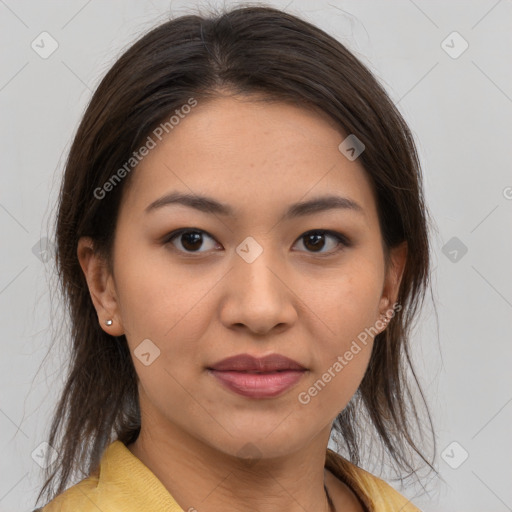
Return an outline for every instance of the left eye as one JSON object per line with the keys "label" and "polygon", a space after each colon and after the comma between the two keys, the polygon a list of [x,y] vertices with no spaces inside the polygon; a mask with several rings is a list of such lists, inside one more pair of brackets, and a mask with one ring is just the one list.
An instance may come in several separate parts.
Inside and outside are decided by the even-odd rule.
{"label": "left eye", "polygon": [[313,251],[307,251],[315,253],[322,252],[317,248],[323,249],[325,245],[325,238],[331,238],[336,242],[334,245],[334,249],[330,251],[324,251],[321,253],[334,253],[346,247],[351,246],[349,241],[343,234],[327,230],[316,230],[314,231],[310,231],[300,236],[298,240],[304,239],[306,243],[302,242],[304,246],[308,245],[314,249]]}
{"label": "left eye", "polygon": [[[305,233],[298,238],[298,242],[304,240],[303,245],[308,249],[313,249],[306,252],[314,253],[333,253],[345,247],[351,246],[349,240],[343,235],[334,231],[324,230],[313,230]],[[215,240],[204,231],[199,229],[191,229],[184,228],[171,233],[164,239],[164,244],[172,243],[180,252],[190,253],[207,252],[198,250],[203,244],[205,237],[213,241]],[[334,241],[334,249],[322,251],[326,244],[325,240],[329,238]],[[180,243],[182,248],[176,247],[174,242],[176,238]]]}

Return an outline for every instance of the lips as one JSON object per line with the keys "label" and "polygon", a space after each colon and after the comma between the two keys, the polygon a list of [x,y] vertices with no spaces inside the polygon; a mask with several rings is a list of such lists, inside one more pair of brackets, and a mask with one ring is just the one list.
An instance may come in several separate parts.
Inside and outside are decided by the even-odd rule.
{"label": "lips", "polygon": [[294,360],[278,354],[273,354],[260,358],[256,358],[248,354],[242,354],[219,361],[207,369],[212,376],[226,388],[232,392],[253,399],[275,398],[296,385],[306,373],[307,369]]}
{"label": "lips", "polygon": [[271,372],[293,370],[302,371],[307,369],[297,362],[289,358],[279,354],[272,354],[259,358],[254,357],[248,354],[240,354],[222,360],[212,365],[208,369],[219,371],[231,371],[257,373],[267,373]]}

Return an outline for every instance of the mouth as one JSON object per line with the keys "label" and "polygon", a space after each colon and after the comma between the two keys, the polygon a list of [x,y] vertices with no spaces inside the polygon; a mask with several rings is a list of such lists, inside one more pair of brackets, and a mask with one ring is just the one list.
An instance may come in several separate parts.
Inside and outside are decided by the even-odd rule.
{"label": "mouth", "polygon": [[249,354],[240,354],[223,359],[207,368],[210,370],[223,371],[232,371],[254,373],[267,373],[289,371],[302,371],[307,369],[296,361],[280,354],[272,354],[262,357],[256,357]]}
{"label": "mouth", "polygon": [[283,394],[297,384],[303,377],[307,370],[283,370],[268,372],[228,371],[210,370],[207,371],[215,377],[217,381],[230,391],[248,398],[256,399],[273,398]]}
{"label": "mouth", "polygon": [[213,368],[207,368],[210,370],[215,371],[219,371],[230,372],[228,371],[240,373],[255,374],[272,374],[285,372],[290,371],[298,371],[300,370],[295,370],[287,369],[283,370],[265,371],[260,371],[240,370],[217,370]]}
{"label": "mouth", "polygon": [[255,357],[249,354],[241,354],[223,359],[207,368],[208,374],[213,376],[217,382],[229,391],[248,398],[255,399],[273,398],[283,394],[288,391],[298,383],[309,370],[293,359],[279,354],[272,354],[262,357]]}

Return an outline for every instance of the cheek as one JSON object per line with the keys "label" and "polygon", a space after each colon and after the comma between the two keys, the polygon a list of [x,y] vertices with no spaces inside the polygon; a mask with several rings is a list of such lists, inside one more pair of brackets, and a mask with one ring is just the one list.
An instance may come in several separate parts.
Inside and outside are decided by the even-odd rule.
{"label": "cheek", "polygon": [[309,386],[299,390],[297,395],[298,407],[309,419],[326,417],[332,422],[346,406],[356,392],[365,373],[371,352],[372,342],[365,345],[361,344],[356,354],[351,354],[351,361],[345,360],[345,353],[335,355],[317,376],[309,382]]}
{"label": "cheek", "polygon": [[314,292],[308,299],[312,305],[311,309],[318,314],[321,320],[322,330],[330,341],[330,345],[334,344],[338,349],[343,349],[344,345],[363,331],[373,325],[378,318],[378,313],[383,283],[383,267],[370,258],[366,259],[358,256],[330,276],[330,278],[322,281],[320,286],[314,288]]}
{"label": "cheek", "polygon": [[116,262],[116,286],[118,291],[119,305],[124,327],[128,335],[148,337],[153,336],[161,340],[164,335],[172,336],[173,331],[180,327],[188,313],[193,311],[194,305],[199,303],[204,291],[205,283],[201,284],[201,280],[188,275],[172,266],[165,258],[165,253],[164,249],[141,251],[123,252],[120,248],[121,255]]}
{"label": "cheek", "polygon": [[[204,352],[199,346],[205,338],[204,334],[215,315],[210,298],[211,292],[221,275],[200,275],[197,269],[191,268],[186,270],[173,268],[161,255],[157,258],[140,258],[135,253],[120,260],[117,274],[120,309],[125,333],[135,366],[142,383],[158,394],[160,389],[173,390],[173,396],[179,396],[181,387],[176,382],[184,383],[201,371],[205,363]],[[148,368],[136,359],[143,340],[151,339],[151,344],[145,343],[159,355]],[[163,388],[153,386],[155,380],[161,379],[166,383]]]}
{"label": "cheek", "polygon": [[311,308],[321,320],[312,325],[310,335],[315,342],[312,346],[314,358],[318,363],[312,376],[312,387],[305,391],[304,401],[298,401],[308,406],[312,410],[328,408],[334,417],[348,402],[357,389],[364,375],[370,358],[373,345],[373,339],[376,334],[375,324],[378,319],[378,310],[383,280],[383,268],[375,264],[375,260],[359,258],[348,265],[329,280],[323,283],[320,290],[316,288],[310,299]]}
{"label": "cheek", "polygon": [[375,312],[378,307],[380,288],[376,273],[368,272],[365,279],[349,277],[333,281],[317,303],[316,310],[321,312],[322,322],[315,322],[317,330],[309,334],[316,342],[311,345],[313,357],[317,363],[307,384],[298,391],[298,403],[310,417],[328,416],[332,420],[344,409],[358,388],[366,371],[373,347],[374,330],[376,319]]}

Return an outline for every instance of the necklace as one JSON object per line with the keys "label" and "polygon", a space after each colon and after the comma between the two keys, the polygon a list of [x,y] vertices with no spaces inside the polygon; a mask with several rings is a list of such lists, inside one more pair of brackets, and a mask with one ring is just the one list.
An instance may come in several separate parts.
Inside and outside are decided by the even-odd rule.
{"label": "necklace", "polygon": [[324,489],[327,497],[328,503],[328,508],[329,512],[336,512],[335,509],[333,502],[329,494],[326,486],[324,482]]}

